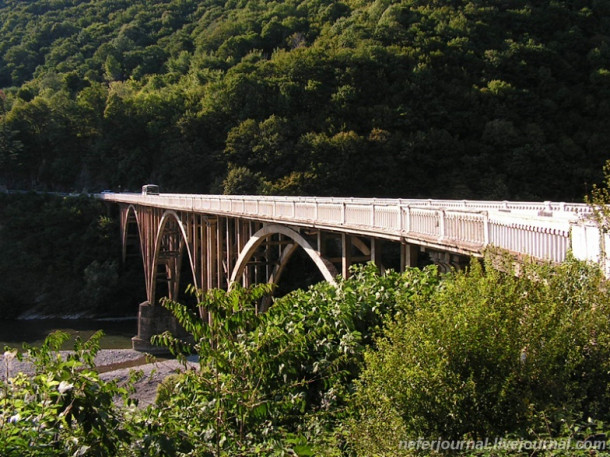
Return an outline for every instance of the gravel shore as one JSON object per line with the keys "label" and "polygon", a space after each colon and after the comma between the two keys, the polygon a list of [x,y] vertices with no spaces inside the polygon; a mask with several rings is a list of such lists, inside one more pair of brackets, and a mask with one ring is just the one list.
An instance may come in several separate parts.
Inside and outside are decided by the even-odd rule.
{"label": "gravel shore", "polygon": [[143,373],[141,379],[135,383],[135,392],[131,397],[138,400],[138,406],[143,408],[154,402],[156,397],[157,387],[166,377],[172,374],[182,372],[186,369],[197,369],[199,365],[194,361],[188,361],[186,367],[175,359],[167,360],[160,359],[150,363],[146,363],[123,368],[116,368],[106,371],[101,374],[101,378],[105,380],[117,380],[119,384],[126,383],[129,379],[130,372],[135,369]]}
{"label": "gravel shore", "polygon": [[[187,362],[186,368],[176,360],[148,358],[146,354],[129,349],[120,349],[118,350],[100,350],[95,359],[95,363],[102,379],[106,381],[117,380],[120,385],[128,381],[130,370],[139,370],[143,372],[143,377],[135,384],[136,392],[131,396],[139,401],[139,407],[145,407],[155,401],[157,385],[171,374],[180,372],[186,369],[197,369],[198,363],[193,360]],[[26,361],[20,362],[16,360],[11,360],[8,367],[9,377],[18,372],[32,374],[34,370],[32,364]],[[4,359],[4,355],[0,353],[0,380],[6,380],[7,368]]]}

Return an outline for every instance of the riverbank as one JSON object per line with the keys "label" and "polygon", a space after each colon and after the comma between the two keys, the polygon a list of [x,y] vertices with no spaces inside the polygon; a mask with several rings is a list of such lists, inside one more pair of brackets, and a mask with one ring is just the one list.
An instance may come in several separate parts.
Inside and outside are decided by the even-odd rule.
{"label": "riverbank", "polygon": [[[188,361],[186,367],[174,359],[154,359],[146,354],[129,349],[112,349],[108,350],[100,350],[95,359],[95,364],[101,378],[105,381],[116,380],[121,386],[128,382],[131,369],[141,371],[143,375],[135,384],[135,392],[130,396],[137,400],[139,407],[145,407],[154,402],[158,385],[169,375],[181,372],[187,369],[195,369],[199,366],[195,360]],[[9,361],[8,372],[10,378],[19,372],[34,374],[34,368],[31,362],[14,360]],[[6,380],[7,370],[3,354],[0,354],[0,380]]]}

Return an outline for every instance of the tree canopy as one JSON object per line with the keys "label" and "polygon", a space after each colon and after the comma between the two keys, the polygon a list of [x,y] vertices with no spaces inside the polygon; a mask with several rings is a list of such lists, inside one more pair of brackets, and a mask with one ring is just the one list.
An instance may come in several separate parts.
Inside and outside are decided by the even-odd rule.
{"label": "tree canopy", "polygon": [[610,6],[599,0],[492,1],[488,0],[375,0],[203,1],[45,0],[0,0],[0,183],[11,187],[66,190],[136,189],[144,182],[157,182],[167,191],[421,197],[580,200],[600,177],[610,137]]}

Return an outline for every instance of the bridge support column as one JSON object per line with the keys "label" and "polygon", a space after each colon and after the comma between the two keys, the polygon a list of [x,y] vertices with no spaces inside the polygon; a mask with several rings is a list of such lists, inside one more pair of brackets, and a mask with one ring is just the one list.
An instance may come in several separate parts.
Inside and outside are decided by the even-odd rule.
{"label": "bridge support column", "polygon": [[342,263],[342,275],[345,280],[349,277],[349,269],[352,263],[352,243],[351,236],[342,232],[341,237]]}
{"label": "bridge support column", "polygon": [[218,263],[217,259],[218,255],[217,247],[217,226],[218,228],[217,220],[211,218],[206,221],[206,229],[207,257],[206,262],[207,264],[206,269],[207,273],[206,282],[206,289],[209,290],[218,286]]}
{"label": "bridge support column", "polygon": [[374,238],[370,238],[370,261],[373,262],[383,273],[382,255],[381,257],[382,251],[381,240]]}
{"label": "bridge support column", "polygon": [[400,258],[401,262],[401,271],[405,271],[406,268],[417,267],[418,263],[419,247],[416,245],[408,243],[401,243],[401,254]]}
{"label": "bridge support column", "polygon": [[167,330],[175,336],[179,338],[185,338],[187,335],[184,330],[177,322],[171,312],[159,305],[151,305],[147,300],[139,305],[138,320],[138,334],[132,338],[132,346],[134,350],[149,353],[155,355],[162,355],[170,353],[167,349],[159,346],[152,345],[150,339],[153,335],[160,334]]}

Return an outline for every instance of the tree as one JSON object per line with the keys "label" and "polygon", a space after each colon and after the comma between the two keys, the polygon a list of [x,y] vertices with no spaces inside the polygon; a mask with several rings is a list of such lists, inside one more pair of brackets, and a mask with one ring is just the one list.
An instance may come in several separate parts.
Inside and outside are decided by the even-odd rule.
{"label": "tree", "polygon": [[599,226],[606,233],[610,228],[610,160],[607,160],[603,168],[603,173],[604,179],[601,186],[594,184],[592,189],[589,195],[585,196],[586,201],[594,211],[594,215]]}
{"label": "tree", "polygon": [[104,65],[105,77],[107,81],[122,81],[124,78],[124,70],[121,64],[117,58],[113,54],[109,54],[106,58]]}
{"label": "tree", "polygon": [[260,175],[253,172],[249,169],[245,167],[233,167],[230,168],[227,176],[223,182],[223,193],[226,195],[255,195],[260,193],[261,183],[261,179]]}
{"label": "tree", "polygon": [[17,133],[9,127],[6,117],[7,111],[6,106],[7,102],[5,93],[0,90],[0,171],[0,178],[6,186],[13,187],[15,183],[14,181],[18,173],[19,157],[23,147],[22,143],[16,138]]}

